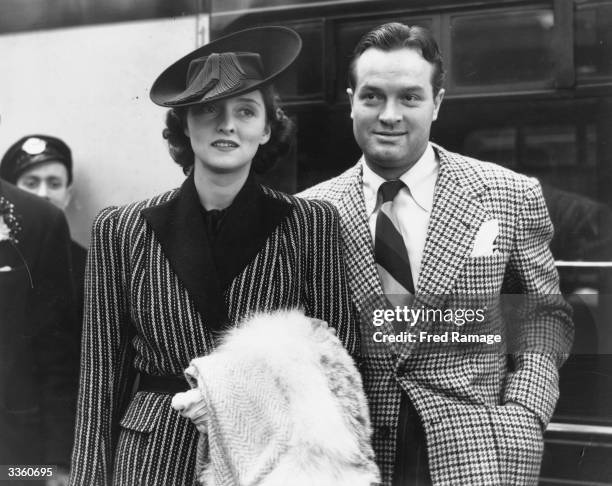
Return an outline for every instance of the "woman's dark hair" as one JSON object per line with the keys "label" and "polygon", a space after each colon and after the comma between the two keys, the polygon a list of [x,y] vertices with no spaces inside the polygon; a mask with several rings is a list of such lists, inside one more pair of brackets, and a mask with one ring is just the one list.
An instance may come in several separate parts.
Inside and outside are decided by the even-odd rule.
{"label": "woman's dark hair", "polygon": [[[269,85],[261,88],[266,114],[266,120],[270,127],[270,140],[265,144],[260,146],[253,159],[252,170],[259,174],[263,173],[268,170],[279,160],[286,156],[290,149],[293,142],[294,128],[293,122],[288,118],[280,107],[280,100],[273,87]],[[188,106],[173,108],[168,111],[166,117],[166,127],[162,133],[168,144],[170,154],[174,161],[181,166],[185,174],[189,173],[194,163],[194,156],[189,137],[185,135],[186,118]]]}

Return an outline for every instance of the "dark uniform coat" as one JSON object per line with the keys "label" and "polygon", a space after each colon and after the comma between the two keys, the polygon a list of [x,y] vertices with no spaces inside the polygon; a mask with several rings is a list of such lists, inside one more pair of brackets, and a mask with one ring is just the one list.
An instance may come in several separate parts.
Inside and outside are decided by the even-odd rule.
{"label": "dark uniform coat", "polygon": [[[327,321],[338,330],[339,337],[351,352],[356,345],[349,299],[340,247],[338,214],[330,204],[300,200],[257,185],[249,179],[229,209],[214,245],[210,245],[193,179],[191,175],[181,188],[140,203],[105,209],[95,220],[86,276],[86,297],[81,376],[75,446],[73,454],[71,485],[193,485],[197,436],[195,427],[170,407],[171,395],[139,390],[123,414],[118,409],[127,370],[131,367],[151,375],[180,375],[194,357],[208,354],[215,347],[216,337],[224,324],[235,325],[243,316],[255,310],[302,307],[307,314]],[[121,427],[116,448],[112,430],[118,422]],[[131,327],[135,336],[129,339]]]}
{"label": "dark uniform coat", "polygon": [[78,373],[77,344],[75,334],[76,309],[70,270],[70,242],[67,224],[62,212],[47,202],[0,180],[0,216],[12,231],[13,241],[6,239],[0,241],[0,358],[0,464],[56,464],[69,465],[73,434],[76,390]]}
{"label": "dark uniform coat", "polygon": [[[425,430],[431,479],[435,485],[513,485],[536,484],[543,450],[542,433],[553,413],[559,394],[558,369],[571,349],[573,329],[567,306],[559,296],[558,277],[549,248],[552,227],[538,181],[492,164],[471,159],[435,146],[440,165],[419,279],[416,285],[416,305],[432,298],[444,299],[450,296],[499,296],[503,294],[524,294],[536,298],[526,318],[510,323],[521,345],[508,364],[504,353],[453,354],[443,349],[441,353],[420,353],[409,346],[383,353],[373,353],[363,357],[362,372],[374,430],[373,444],[385,486],[391,484],[396,454],[401,393],[406,393],[419,414]],[[349,283],[358,313],[366,317],[369,310],[365,304],[384,292],[375,264],[362,187],[362,166],[360,162],[341,175],[307,190],[302,196],[332,202],[340,212]],[[499,223],[497,246],[491,254],[472,256],[477,234],[484,223],[493,220]],[[372,341],[372,322],[363,322],[362,344]]]}

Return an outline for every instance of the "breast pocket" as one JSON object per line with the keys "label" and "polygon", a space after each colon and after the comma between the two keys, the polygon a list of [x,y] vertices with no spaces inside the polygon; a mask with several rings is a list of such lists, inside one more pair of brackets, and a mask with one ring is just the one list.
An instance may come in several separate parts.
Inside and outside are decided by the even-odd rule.
{"label": "breast pocket", "polygon": [[501,289],[504,277],[508,255],[504,253],[494,253],[496,254],[468,258],[463,268],[457,277],[454,289],[456,293],[461,293],[483,295],[497,294]]}

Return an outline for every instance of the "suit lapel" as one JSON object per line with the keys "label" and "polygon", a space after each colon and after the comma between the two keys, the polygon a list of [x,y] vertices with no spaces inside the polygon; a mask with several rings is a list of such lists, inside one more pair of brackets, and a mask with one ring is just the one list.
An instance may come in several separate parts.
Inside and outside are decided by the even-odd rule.
{"label": "suit lapel", "polygon": [[227,319],[222,292],[206,233],[200,204],[192,174],[185,180],[176,197],[160,205],[144,209],[142,214],[154,232],[173,270],[190,295],[204,322],[213,329],[221,328]]}
{"label": "suit lapel", "polygon": [[[478,173],[461,157],[434,146],[440,161],[440,170],[436,186],[419,279],[417,285],[417,295],[441,295],[449,292],[458,273],[469,257],[475,236],[483,222],[491,218],[479,198],[488,188]],[[369,230],[362,187],[362,168],[360,162],[344,174],[344,180],[338,182],[343,190],[336,204],[342,216],[343,233],[345,237],[347,275],[357,304],[383,292],[374,261],[372,240]]]}
{"label": "suit lapel", "polygon": [[345,174],[346,179],[342,184],[344,190],[337,206],[342,218],[342,233],[344,237],[347,274],[355,302],[360,312],[362,303],[369,302],[373,297],[382,295],[383,291],[380,279],[375,265],[372,238],[369,229],[362,186],[362,167],[361,161]]}
{"label": "suit lapel", "polygon": [[192,175],[185,180],[176,197],[162,204],[142,210],[142,214],[154,232],[173,270],[188,292],[204,322],[214,330],[222,329],[228,318],[223,292],[231,282],[261,250],[272,233],[291,210],[291,205],[286,201],[266,195],[258,184],[249,178],[229,209],[215,243],[216,252],[212,250],[205,226],[201,206]]}
{"label": "suit lapel", "polygon": [[464,159],[446,152],[439,147],[435,147],[440,161],[440,170],[436,186],[431,217],[428,228],[423,258],[416,293],[425,296],[441,295],[450,292],[453,283],[459,271],[464,265],[470,254],[475,235],[483,222],[490,218],[478,198],[487,188],[484,182],[474,170],[466,164]]}
{"label": "suit lapel", "polygon": [[261,186],[250,177],[247,181],[228,210],[215,244],[215,253],[221,288],[225,289],[232,281],[255,257],[262,249],[270,236],[279,225],[291,212],[292,206],[286,201],[265,194]]}
{"label": "suit lapel", "polygon": [[[440,168],[426,240],[414,307],[422,305],[442,308],[445,293],[450,292],[455,278],[469,256],[474,238],[482,223],[490,218],[478,198],[487,188],[485,183],[473,169],[467,166],[464,159],[447,153],[434,145],[440,161]],[[374,260],[372,240],[369,229],[362,187],[362,167],[360,162],[347,172],[338,183],[342,190],[335,203],[342,217],[347,275],[363,329],[363,342],[367,346],[370,340],[371,320],[365,313],[385,305],[379,298],[384,294]],[[414,347],[408,344],[383,345],[384,351],[399,354],[397,363],[401,363]],[[394,331],[385,327],[386,331]]]}

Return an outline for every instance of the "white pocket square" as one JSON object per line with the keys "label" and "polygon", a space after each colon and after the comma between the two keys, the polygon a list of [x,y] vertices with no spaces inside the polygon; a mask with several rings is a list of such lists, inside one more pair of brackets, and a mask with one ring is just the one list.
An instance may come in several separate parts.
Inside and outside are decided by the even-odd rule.
{"label": "white pocket square", "polygon": [[476,235],[471,255],[471,257],[477,257],[491,255],[497,250],[495,243],[495,241],[499,233],[499,221],[494,219],[483,222]]}

